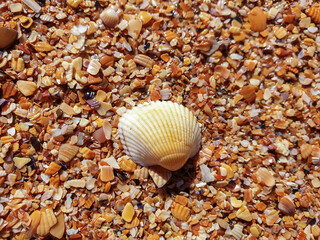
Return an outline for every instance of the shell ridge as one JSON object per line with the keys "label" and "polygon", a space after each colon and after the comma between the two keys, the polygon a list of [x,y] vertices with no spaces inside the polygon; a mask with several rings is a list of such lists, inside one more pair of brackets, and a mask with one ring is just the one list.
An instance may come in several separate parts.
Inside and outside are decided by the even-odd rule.
{"label": "shell ridge", "polygon": [[[145,157],[149,157],[153,154],[149,154],[149,152],[152,152],[150,148],[146,143],[150,140],[145,138],[148,137],[143,132],[144,127],[143,126],[139,120],[138,116],[134,114],[131,114],[126,116],[126,118],[128,126],[123,127],[125,128],[127,133],[125,139],[127,141],[126,146],[130,145],[129,149],[127,146],[128,151],[127,151],[129,156],[130,155],[132,159],[138,163],[142,162],[141,161],[140,158],[142,159]],[[138,138],[136,137],[138,136],[140,137],[139,143],[141,144],[135,144],[135,142]]]}

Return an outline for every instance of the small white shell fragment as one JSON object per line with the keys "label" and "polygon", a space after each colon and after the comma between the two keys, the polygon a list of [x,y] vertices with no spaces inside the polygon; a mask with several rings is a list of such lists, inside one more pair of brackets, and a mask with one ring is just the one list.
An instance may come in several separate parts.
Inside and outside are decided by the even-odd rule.
{"label": "small white shell fragment", "polygon": [[201,175],[201,181],[206,182],[211,182],[215,181],[215,178],[208,167],[207,166],[203,164],[204,165],[200,165]]}
{"label": "small white shell fragment", "polygon": [[149,167],[149,174],[153,180],[154,182],[157,186],[159,188],[163,187],[170,179],[172,175],[171,171],[165,169],[159,166],[151,166],[153,167]]}
{"label": "small white shell fragment", "polygon": [[87,72],[93,75],[96,75],[99,71],[101,67],[101,65],[99,61],[95,59],[92,59],[89,64],[87,70]]}
{"label": "small white shell fragment", "polygon": [[157,101],[155,102],[141,104],[128,111],[120,118],[118,128],[119,135],[125,152],[132,160],[141,165],[146,166],[159,165],[171,171],[175,171],[181,168],[189,158],[194,157],[200,148],[201,136],[200,126],[192,112],[178,103]]}

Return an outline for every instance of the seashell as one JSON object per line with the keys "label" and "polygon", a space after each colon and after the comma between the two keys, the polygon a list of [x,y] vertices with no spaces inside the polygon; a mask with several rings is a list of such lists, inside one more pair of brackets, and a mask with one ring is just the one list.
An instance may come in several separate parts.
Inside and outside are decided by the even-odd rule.
{"label": "seashell", "polygon": [[51,162],[48,168],[46,169],[45,174],[52,175],[58,172],[62,167],[58,164],[54,162]]}
{"label": "seashell", "polygon": [[101,66],[105,68],[106,67],[115,65],[114,64],[114,57],[112,56],[107,55],[103,55],[99,60],[101,64]]}
{"label": "seashell", "polygon": [[320,165],[320,147],[318,146],[313,146],[311,154],[312,163],[316,165]]}
{"label": "seashell", "polygon": [[269,169],[263,168],[259,168],[255,173],[259,183],[260,183],[269,187],[273,187],[275,185],[275,181],[274,176],[267,170]]}
{"label": "seashell", "polygon": [[62,144],[60,147],[59,152],[58,159],[64,161],[64,162],[68,162],[74,158],[78,152],[79,149],[80,148],[74,145],[68,144]]}
{"label": "seashell", "polygon": [[257,87],[252,85],[248,85],[243,87],[242,88],[239,92],[248,103],[253,103],[255,101],[256,97],[256,93]]}
{"label": "seashell", "polygon": [[144,167],[143,167],[139,169],[136,169],[134,170],[133,179],[147,179],[149,175],[148,168]]}
{"label": "seashell", "polygon": [[115,27],[119,22],[119,15],[115,10],[114,8],[110,7],[106,9],[100,14],[100,17],[104,25],[111,28]]}
{"label": "seashell", "polygon": [[251,26],[251,30],[253,31],[260,32],[265,30],[267,26],[267,16],[265,12],[261,8],[257,7],[256,7],[252,9],[248,15],[248,19]]}
{"label": "seashell", "polygon": [[56,175],[50,178],[50,185],[56,188],[58,188],[60,184],[60,178],[59,174],[56,174]]}
{"label": "seashell", "polygon": [[122,212],[122,218],[127,222],[131,222],[135,213],[134,207],[133,207],[132,203],[128,202],[125,206]]}
{"label": "seashell", "polygon": [[301,157],[304,159],[308,158],[312,152],[312,145],[305,143],[301,145],[300,149],[301,153]]}
{"label": "seashell", "polygon": [[314,6],[312,7],[307,9],[306,11],[306,15],[310,17],[311,18],[313,22],[318,23],[320,23],[320,8],[318,7],[314,7]]}
{"label": "seashell", "polygon": [[134,62],[144,67],[151,68],[152,68],[153,64],[153,61],[149,56],[141,54],[139,54],[135,56],[133,60],[134,60]]}
{"label": "seashell", "polygon": [[37,90],[37,86],[36,83],[30,81],[18,80],[17,82],[17,86],[20,92],[25,96],[29,96],[33,95],[36,90]]}
{"label": "seashell", "polygon": [[38,210],[35,211],[31,213],[33,214],[30,215],[31,219],[31,223],[30,228],[31,232],[35,232],[40,222],[41,216],[40,211]]}
{"label": "seashell", "polygon": [[89,209],[95,201],[96,197],[95,195],[91,195],[86,201],[84,205],[85,208]]}
{"label": "seashell", "polygon": [[131,73],[137,69],[137,67],[135,61],[132,59],[130,59],[127,64],[128,64],[127,69],[128,73]]}
{"label": "seashell", "polygon": [[230,235],[232,235],[236,240],[240,240],[242,238],[243,234],[243,229],[244,227],[242,225],[238,224],[236,224],[230,233]]}
{"label": "seashell", "polygon": [[95,75],[100,71],[101,65],[99,61],[95,59],[92,59],[89,64],[87,70],[88,73],[94,75]]}
{"label": "seashell", "polygon": [[252,219],[252,215],[249,210],[246,206],[242,206],[241,209],[240,207],[236,213],[237,218],[242,219],[242,220],[250,222]]}
{"label": "seashell", "polygon": [[126,157],[123,157],[119,163],[120,168],[125,171],[130,172],[134,172],[134,171],[136,168],[136,163],[129,158],[125,156]]}
{"label": "seashell", "polygon": [[139,19],[141,20],[143,25],[147,24],[152,18],[152,16],[149,12],[145,11],[141,11],[138,15],[138,19]]}
{"label": "seashell", "polygon": [[35,50],[39,52],[47,52],[53,50],[53,48],[49,43],[45,42],[37,42],[34,46]]}
{"label": "seashell", "polygon": [[17,89],[18,91],[17,85],[12,82],[7,80],[2,86],[2,88],[3,98],[7,99],[13,96],[17,93]]}
{"label": "seashell", "polygon": [[134,39],[137,39],[140,34],[142,27],[142,22],[139,20],[135,19],[131,19],[128,23],[127,29],[128,31],[128,35]]}
{"label": "seashell", "polygon": [[22,0],[23,4],[24,3],[31,9],[35,12],[38,13],[41,11],[41,6],[34,0]]}
{"label": "seashell", "polygon": [[139,219],[136,217],[129,223],[125,223],[124,226],[126,229],[130,229],[138,226],[140,223]]}
{"label": "seashell", "polygon": [[60,108],[65,114],[70,115],[75,115],[76,113],[72,107],[64,102],[60,105]]}
{"label": "seashell", "polygon": [[181,221],[187,221],[190,217],[190,210],[189,208],[177,203],[173,203],[173,208],[171,210],[172,215],[177,219]]}
{"label": "seashell", "polygon": [[65,225],[64,214],[61,212],[57,217],[57,222],[50,230],[50,234],[54,237],[58,239],[61,239],[63,236],[65,232]]}
{"label": "seashell", "polygon": [[170,179],[172,174],[171,171],[165,169],[159,166],[151,166],[153,167],[149,167],[149,174],[152,178],[154,182],[157,186],[159,188],[163,187]]}
{"label": "seashell", "polygon": [[41,217],[39,225],[37,229],[37,234],[41,236],[44,236],[48,234],[50,229],[57,223],[57,219],[55,215],[54,214],[53,210],[50,208],[46,208],[48,209],[42,210],[40,211]]}
{"label": "seashell", "polygon": [[69,6],[73,8],[77,8],[83,0],[68,0],[67,2]]}
{"label": "seashell", "polygon": [[81,7],[85,8],[94,7],[95,3],[95,1],[91,0],[83,0],[80,4]]}
{"label": "seashell", "polygon": [[41,14],[40,18],[42,21],[47,22],[53,22],[54,21],[54,17],[50,15],[46,14],[42,15]]}
{"label": "seashell", "polygon": [[191,111],[177,103],[156,101],[142,104],[128,111],[120,118],[118,128],[120,138],[126,153],[135,162],[144,166],[159,165],[166,169],[173,171],[180,169],[186,162],[189,158],[194,156],[198,151],[200,147],[201,137],[200,126]]}
{"label": "seashell", "polygon": [[28,157],[14,157],[13,160],[16,167],[20,169],[32,160]]}
{"label": "seashell", "polygon": [[101,181],[105,182],[110,181],[112,181],[114,178],[113,168],[109,166],[102,166],[101,169],[100,175]]}
{"label": "seashell", "polygon": [[294,215],[295,211],[295,206],[293,202],[288,196],[285,196],[281,198],[278,205],[279,210],[284,214],[289,215]]}
{"label": "seashell", "polygon": [[229,70],[225,67],[221,65],[217,65],[214,69],[214,71],[218,74],[223,78],[226,79],[228,78],[230,74],[230,70]]}
{"label": "seashell", "polygon": [[68,188],[72,187],[77,188],[84,188],[86,184],[86,183],[85,179],[74,179],[72,180],[66,181],[64,184],[65,187]]}

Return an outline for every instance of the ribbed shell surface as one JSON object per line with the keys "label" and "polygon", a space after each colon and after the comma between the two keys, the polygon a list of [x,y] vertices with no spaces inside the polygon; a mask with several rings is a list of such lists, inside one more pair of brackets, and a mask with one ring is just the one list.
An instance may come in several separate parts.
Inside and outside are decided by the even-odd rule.
{"label": "ribbed shell surface", "polygon": [[126,154],[128,155],[137,163],[144,166],[159,165],[169,170],[173,171],[177,170],[183,166],[189,158],[194,156],[199,149],[201,140],[201,133],[199,124],[193,113],[183,106],[176,103],[168,102],[162,102],[158,101],[156,102],[146,103],[139,105],[131,110],[128,110],[120,119],[118,127],[119,134]]}

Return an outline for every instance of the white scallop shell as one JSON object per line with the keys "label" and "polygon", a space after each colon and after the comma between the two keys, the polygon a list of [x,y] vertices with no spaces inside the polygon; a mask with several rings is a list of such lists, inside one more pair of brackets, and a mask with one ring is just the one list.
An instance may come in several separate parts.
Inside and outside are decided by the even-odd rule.
{"label": "white scallop shell", "polygon": [[131,110],[127,111],[120,119],[118,127],[118,132],[126,154],[128,155],[137,163],[144,166],[159,165],[169,170],[173,171],[177,170],[183,166],[189,158],[194,156],[200,148],[201,136],[200,125],[197,121],[196,117],[185,107],[176,103],[156,101],[156,102],[146,103],[139,105]]}

